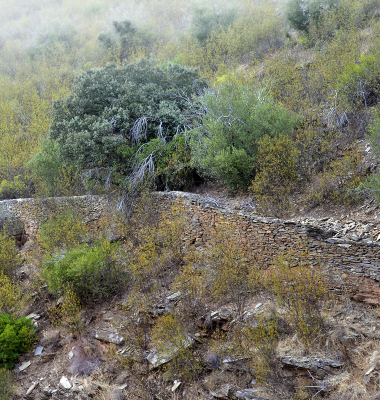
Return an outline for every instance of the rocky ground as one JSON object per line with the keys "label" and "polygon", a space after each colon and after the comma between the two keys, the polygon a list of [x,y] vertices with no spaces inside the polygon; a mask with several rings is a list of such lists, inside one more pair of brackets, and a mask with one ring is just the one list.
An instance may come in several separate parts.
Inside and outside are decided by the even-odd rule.
{"label": "rocky ground", "polygon": [[[129,338],[123,323],[127,317],[124,306],[126,294],[86,309],[82,317],[85,326],[80,335],[75,336],[52,326],[46,309],[56,303],[48,294],[45,287],[36,288],[35,301],[26,312],[36,325],[38,338],[32,351],[22,356],[15,368],[17,384],[17,399],[99,399],[110,400],[133,399],[208,399],[276,400],[284,398],[279,391],[257,384],[244,370],[244,360],[232,359],[218,360],[218,375],[215,377],[215,360],[211,360],[204,344],[214,340],[217,329],[226,330],[234,323],[234,308],[229,306],[219,309],[210,304],[207,313],[199,324],[199,331],[189,338],[189,348],[201,358],[205,368],[198,380],[191,383],[172,378],[165,380],[162,373],[166,365],[175,355],[175,350],[170,354],[159,354],[152,345],[147,347],[141,367],[146,369],[146,374],[138,375],[124,362],[130,354]],[[298,382],[298,395],[294,399],[311,399],[324,398],[332,400],[380,399],[380,314],[378,309],[355,301],[346,295],[343,288],[340,296],[331,297],[325,304],[323,313],[326,323],[326,332],[309,347],[305,347],[296,336],[283,335],[278,345],[278,358],[281,383],[277,382],[278,387],[284,387],[287,381]],[[287,218],[329,233],[329,239],[337,243],[380,243],[380,207],[368,199],[358,205],[341,207],[328,204],[310,210],[301,205]],[[249,195],[237,193],[232,198],[225,187],[204,185],[194,191],[217,206],[246,213],[260,214],[260,210]],[[280,317],[284,311],[278,308],[266,293],[260,293],[250,299],[245,312],[245,318],[269,314],[274,307]],[[170,293],[164,298],[158,298],[150,316],[152,323],[167,310],[175,308],[181,301],[181,293]],[[26,263],[18,273],[26,283],[36,271],[26,262],[33,243],[27,242],[21,250],[25,255]],[[208,321],[208,329],[204,328],[204,321]]]}
{"label": "rocky ground", "polygon": [[[84,316],[85,328],[79,338],[54,328],[51,324],[42,302],[34,304],[33,312],[28,315],[36,324],[38,339],[32,351],[22,356],[15,368],[17,384],[18,399],[106,399],[110,400],[144,398],[132,373],[121,362],[129,349],[123,325],[126,315],[123,309],[123,297],[118,297],[100,306],[87,310]],[[331,399],[380,399],[380,315],[377,309],[373,309],[344,298],[334,299],[326,303],[325,315],[328,332],[326,344],[317,343],[311,348],[304,347],[296,336],[286,336],[280,341],[278,349],[282,379],[296,379],[301,385],[319,388],[321,396]],[[196,383],[187,383],[175,379],[164,381],[160,372],[163,365],[170,360],[171,356],[156,354],[154,348],[149,348],[146,355],[149,365],[148,381],[153,395],[145,398],[168,399],[277,399],[282,398],[252,380],[248,381],[240,369],[244,369],[244,364],[239,360],[227,359],[221,360],[223,376],[219,376],[217,385],[213,380],[212,365]],[[233,324],[234,309],[228,306],[221,309],[209,309],[205,318],[212,322],[213,329],[206,331],[201,328],[189,342],[195,352],[202,352],[202,342],[212,339],[216,327],[227,330],[229,324]],[[268,313],[275,306],[264,292],[251,299],[245,314],[246,318]],[[180,293],[174,293],[158,302],[152,313],[152,319],[163,313],[166,308],[175,306],[181,299]],[[201,354],[206,364],[211,363],[206,354]],[[284,311],[278,309],[279,316]]]}

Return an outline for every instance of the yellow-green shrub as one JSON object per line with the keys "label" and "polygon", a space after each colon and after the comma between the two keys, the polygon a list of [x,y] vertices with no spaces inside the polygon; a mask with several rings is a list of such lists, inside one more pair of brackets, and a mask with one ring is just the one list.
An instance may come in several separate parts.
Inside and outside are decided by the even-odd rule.
{"label": "yellow-green shrub", "polygon": [[158,319],[152,330],[152,338],[159,356],[171,360],[165,368],[166,374],[166,378],[171,380],[176,377],[189,382],[198,376],[202,369],[201,360],[193,352],[191,347],[192,339],[188,336],[187,332],[176,315],[166,314]]}
{"label": "yellow-green shrub", "polygon": [[252,191],[260,206],[266,211],[270,211],[281,214],[282,212],[289,211],[291,207],[290,195],[295,186],[299,181],[300,177],[298,171],[298,160],[300,152],[293,140],[288,135],[284,135],[273,138],[266,136],[259,142],[258,155],[258,172],[249,190]]}
{"label": "yellow-green shrub", "polygon": [[15,244],[15,240],[12,236],[10,237],[5,231],[0,231],[0,274],[13,275],[16,269],[21,263],[21,259],[16,248]]}
{"label": "yellow-green shrub", "polygon": [[43,248],[47,253],[52,254],[61,250],[68,250],[76,247],[84,241],[87,229],[82,219],[73,211],[65,208],[56,210],[42,226],[39,231],[40,242]]}
{"label": "yellow-green shrub", "polygon": [[289,253],[284,256],[280,256],[275,262],[270,275],[268,276],[267,287],[273,294],[279,307],[283,307],[286,311],[289,324],[293,327],[302,341],[309,343],[321,333],[324,327],[324,322],[321,313],[322,303],[326,295],[326,287],[323,274],[320,270],[319,264],[314,266],[308,263],[308,253],[296,254]]}
{"label": "yellow-green shrub", "polygon": [[0,313],[6,313],[14,315],[17,315],[21,312],[27,301],[28,297],[23,294],[19,286],[15,283],[6,275],[0,272]]}
{"label": "yellow-green shrub", "polygon": [[278,379],[279,365],[277,358],[277,346],[279,338],[278,323],[278,318],[274,315],[272,316],[260,316],[243,324],[239,324],[234,327],[230,335],[230,339],[236,358],[242,357],[247,359],[247,363],[251,368],[256,380],[260,384],[269,383],[269,380]]}
{"label": "yellow-green shrub", "polygon": [[328,200],[338,204],[353,204],[359,201],[362,196],[356,189],[363,180],[363,175],[360,170],[361,157],[357,152],[353,152],[339,159],[333,161],[327,166],[323,172],[315,177],[306,195],[306,200],[310,206],[316,206]]}
{"label": "yellow-green shrub", "polygon": [[83,324],[81,320],[81,305],[77,295],[72,289],[72,285],[68,284],[65,290],[61,303],[52,307],[48,311],[49,315],[53,324],[57,327],[62,328],[67,332],[71,334],[77,334],[84,328]]}

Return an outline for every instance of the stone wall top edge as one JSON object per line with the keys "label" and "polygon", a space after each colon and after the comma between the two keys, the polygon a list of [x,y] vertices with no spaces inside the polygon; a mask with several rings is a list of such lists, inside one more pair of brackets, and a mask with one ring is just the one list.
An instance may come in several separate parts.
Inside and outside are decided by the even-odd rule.
{"label": "stone wall top edge", "polygon": [[66,201],[81,200],[93,201],[98,200],[106,199],[109,197],[106,195],[83,195],[81,196],[69,196],[57,197],[35,198],[23,198],[3,200],[0,201],[0,206],[15,205],[26,203],[37,203],[53,201],[59,202],[61,203]]}

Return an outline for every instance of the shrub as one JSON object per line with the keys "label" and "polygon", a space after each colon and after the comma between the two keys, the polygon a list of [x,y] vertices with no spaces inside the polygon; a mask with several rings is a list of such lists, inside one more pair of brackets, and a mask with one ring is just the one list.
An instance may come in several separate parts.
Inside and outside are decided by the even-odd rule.
{"label": "shrub", "polygon": [[330,8],[334,5],[334,0],[288,0],[286,7],[286,16],[291,26],[297,30],[307,32],[311,21],[318,21],[322,14],[324,10],[328,10]]}
{"label": "shrub", "polygon": [[13,398],[14,392],[14,384],[12,378],[12,373],[6,369],[2,368],[0,368],[0,400],[8,400]]}
{"label": "shrub", "polygon": [[361,108],[367,108],[377,104],[380,91],[380,83],[379,78],[380,74],[379,57],[379,49],[377,45],[375,48],[371,49],[371,53],[366,55],[361,56],[357,63],[353,62],[347,65],[340,76],[338,84],[345,100],[349,111],[354,111]]}
{"label": "shrub", "polygon": [[138,153],[138,159],[140,163],[151,154],[155,153],[156,165],[154,175],[157,190],[185,190],[193,187],[197,179],[200,180],[194,168],[190,165],[191,155],[190,148],[186,141],[186,136],[183,134],[177,134],[168,144],[160,139],[153,139],[142,148]]}
{"label": "shrub", "polygon": [[306,195],[306,200],[310,206],[314,207],[328,200],[338,204],[354,204],[362,198],[362,195],[356,190],[359,186],[363,179],[360,169],[361,159],[361,155],[355,152],[353,153],[349,153],[340,159],[335,160],[330,163],[321,174],[315,177],[315,181],[311,185]]}
{"label": "shrub", "polygon": [[86,233],[86,227],[83,221],[75,212],[68,209],[63,209],[61,210],[56,210],[50,217],[41,227],[39,231],[40,239],[43,249],[50,254],[63,250],[69,250],[78,246],[84,241]]}
{"label": "shrub", "polygon": [[83,324],[81,320],[81,306],[79,300],[77,296],[72,289],[71,285],[68,285],[63,296],[62,302],[58,305],[56,305],[49,309],[48,312],[53,324],[57,327],[61,327],[66,331],[71,334],[78,334],[83,328]]}
{"label": "shrub", "polygon": [[268,281],[267,288],[273,293],[278,305],[285,308],[288,314],[288,323],[295,329],[299,336],[304,342],[309,343],[322,331],[324,324],[321,314],[322,302],[326,294],[326,290],[324,278],[317,265],[313,267],[307,261],[308,253],[296,254],[288,253],[287,255],[278,257]]}
{"label": "shrub", "polygon": [[46,139],[41,142],[41,151],[34,156],[27,164],[33,175],[36,194],[40,197],[66,196],[76,194],[82,189],[79,183],[77,171],[71,166],[66,164],[60,153],[58,144],[52,140]]}
{"label": "shrub", "polygon": [[234,21],[236,17],[237,11],[236,9],[231,7],[222,9],[218,8],[215,4],[212,8],[209,6],[198,7],[194,9],[190,26],[189,30],[191,35],[197,39],[201,43],[205,42],[210,36],[213,31],[226,30]]}
{"label": "shrub", "polygon": [[50,138],[58,144],[60,156],[69,164],[73,164],[80,168],[111,167],[116,163],[125,161],[118,158],[118,148],[143,143],[157,137],[166,137],[170,140],[187,122],[187,98],[205,86],[205,82],[200,77],[196,70],[176,64],[171,64],[166,68],[157,67],[154,60],[141,59],[135,64],[124,64],[121,68],[112,63],[101,69],[91,69],[78,76],[73,87],[73,93],[63,100],[57,100],[53,106],[53,121],[50,128]]}
{"label": "shrub", "polygon": [[99,35],[98,40],[107,50],[112,50],[120,61],[132,59],[132,57],[140,52],[145,55],[149,55],[149,51],[157,39],[153,32],[147,29],[136,28],[133,23],[127,19],[123,21],[114,21],[113,25],[115,33],[113,34],[104,32]]}
{"label": "shrub", "polygon": [[193,134],[190,143],[192,154],[192,165],[200,169],[204,176],[214,178],[228,185],[229,189],[246,189],[255,175],[257,167],[257,155],[259,140],[266,135],[273,137],[287,133],[293,129],[297,122],[297,117],[289,112],[279,104],[275,104],[270,97],[266,94],[264,89],[255,90],[238,82],[225,82],[215,90],[209,90],[201,100],[206,113],[203,118],[202,123]]}
{"label": "shrub", "polygon": [[15,178],[11,181],[4,179],[0,184],[0,198],[10,199],[22,197],[26,195],[30,194],[30,189],[24,181],[20,175],[13,177]]}
{"label": "shrub", "polygon": [[153,219],[152,208],[148,206],[151,204],[148,200],[147,204],[139,204],[136,208],[136,212],[133,219],[137,222],[137,232],[133,239],[135,246],[131,243],[125,254],[126,260],[126,267],[131,279],[131,283],[129,293],[129,304],[140,311],[150,311],[153,304],[157,301],[157,297],[161,297],[167,295],[168,291],[178,272],[183,261],[183,251],[182,234],[184,227],[184,215],[182,210],[174,204],[169,215],[157,214],[159,221]]}
{"label": "shrub", "polygon": [[258,159],[257,164],[258,168],[258,172],[249,189],[252,191],[260,206],[266,211],[282,214],[286,211],[290,211],[291,207],[290,195],[300,179],[298,171],[298,160],[300,152],[295,144],[287,134],[274,138],[266,136],[260,140],[258,151]]}
{"label": "shrub", "polygon": [[47,282],[49,291],[54,294],[59,295],[64,294],[67,285],[71,285],[73,291],[82,303],[91,303],[96,301],[100,301],[115,294],[121,290],[126,283],[127,277],[123,269],[116,261],[116,245],[105,241],[91,248],[85,245],[64,253],[58,254],[46,260],[43,266],[43,274]]}
{"label": "shrub", "polygon": [[21,259],[19,255],[15,245],[15,241],[14,237],[8,235],[6,231],[0,230],[0,274],[5,274],[9,276],[13,275],[16,269],[21,263]]}
{"label": "shrub", "polygon": [[[377,111],[374,113],[374,117],[370,124],[369,129],[369,141],[375,155],[378,157],[380,156],[380,116]],[[359,185],[359,189],[369,192],[373,196],[374,196],[378,203],[380,203],[380,176],[379,172],[375,172],[375,173],[369,176],[365,182],[363,182]]]}
{"label": "shrub", "polygon": [[17,319],[8,314],[0,314],[0,368],[5,368],[12,369],[17,362],[19,355],[28,351],[29,351],[36,337],[35,328],[31,320],[24,317]]}
{"label": "shrub", "polygon": [[191,348],[192,340],[182,325],[180,321],[175,315],[168,314],[159,318],[156,325],[152,328],[152,338],[157,350],[159,356],[170,361],[166,368],[166,378],[169,380],[179,376],[181,380],[190,381],[197,377],[202,370],[201,360],[196,357]]}
{"label": "shrub", "polygon": [[252,296],[253,287],[249,278],[250,265],[253,261],[248,253],[248,249],[244,247],[234,233],[233,228],[226,228],[215,234],[210,246],[209,253],[204,256],[208,265],[209,273],[208,281],[209,283],[209,289],[212,299],[221,305],[230,303],[234,304],[237,319],[243,315],[248,298]]}
{"label": "shrub", "polygon": [[22,292],[18,285],[12,282],[12,280],[6,275],[0,273],[0,313],[16,314],[22,310],[27,300],[27,296],[23,296]]}
{"label": "shrub", "polygon": [[234,357],[238,358],[243,357],[249,359],[248,363],[253,369],[253,373],[259,384],[266,383],[269,379],[274,380],[278,380],[279,374],[279,364],[277,358],[277,346],[279,338],[278,323],[278,318],[275,316],[268,317],[260,316],[244,324],[238,324],[233,327],[230,337],[235,352]]}

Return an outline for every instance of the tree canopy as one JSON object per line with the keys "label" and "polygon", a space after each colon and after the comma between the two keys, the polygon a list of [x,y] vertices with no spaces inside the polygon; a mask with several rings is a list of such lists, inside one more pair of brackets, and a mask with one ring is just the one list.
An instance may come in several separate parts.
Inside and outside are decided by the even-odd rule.
{"label": "tree canopy", "polygon": [[72,93],[63,100],[57,100],[53,106],[53,120],[50,130],[50,138],[58,144],[61,157],[67,162],[82,168],[110,165],[121,147],[146,142],[154,138],[161,137],[169,140],[188,123],[188,107],[191,96],[206,87],[206,82],[201,79],[197,70],[172,63],[165,68],[157,66],[154,60],[141,59],[136,63],[125,63],[120,67],[111,63],[102,68],[88,70],[78,76],[73,86]]}

